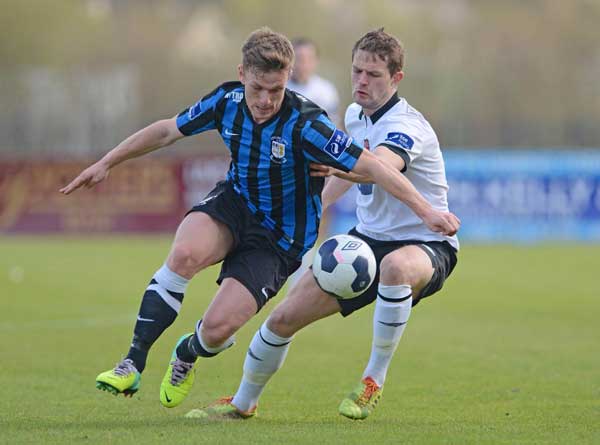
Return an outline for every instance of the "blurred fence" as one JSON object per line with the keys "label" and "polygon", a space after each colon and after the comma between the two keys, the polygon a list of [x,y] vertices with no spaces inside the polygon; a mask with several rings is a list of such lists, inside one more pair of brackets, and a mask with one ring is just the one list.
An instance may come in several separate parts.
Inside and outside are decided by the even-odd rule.
{"label": "blurred fence", "polygon": [[[587,241],[600,242],[600,151],[584,150],[445,150],[445,157],[450,188],[450,208],[462,219],[461,240],[475,242],[507,242],[522,243],[554,241]],[[201,199],[226,172],[230,161],[226,156],[209,155],[184,160],[168,159],[145,159],[129,162],[115,169],[108,180],[91,190],[81,190],[68,197],[58,194],[58,189],[74,177],[86,164],[79,162],[0,162],[0,233],[62,233],[169,232],[174,230],[187,210]],[[349,192],[329,213],[329,233],[344,232],[355,224],[353,193]]]}
{"label": "blurred fence", "polygon": [[598,147],[600,139],[600,89],[597,85],[600,62],[599,38],[600,0],[548,1],[409,0],[372,0],[354,1],[332,0],[279,1],[249,0],[2,0],[0,22],[0,157],[58,156],[68,153],[70,159],[100,156],[133,131],[161,118],[171,117],[198,100],[223,81],[236,79],[241,46],[250,32],[265,24],[292,37],[306,36],[318,43],[320,56],[319,73],[338,87],[343,105],[351,102],[350,71],[352,45],[366,32],[381,27],[400,38],[406,46],[405,76],[399,86],[399,93],[426,115],[444,145],[465,147],[496,146]]}

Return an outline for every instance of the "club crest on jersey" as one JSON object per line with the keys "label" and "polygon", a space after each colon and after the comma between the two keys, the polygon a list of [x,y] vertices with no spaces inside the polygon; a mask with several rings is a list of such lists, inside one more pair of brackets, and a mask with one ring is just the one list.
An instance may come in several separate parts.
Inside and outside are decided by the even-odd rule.
{"label": "club crest on jersey", "polygon": [[271,154],[270,158],[272,162],[279,164],[286,163],[285,155],[286,143],[284,139],[280,137],[272,137],[271,140]]}
{"label": "club crest on jersey", "polygon": [[404,149],[410,150],[414,146],[414,141],[411,137],[404,133],[398,132],[391,132],[387,134],[386,140],[395,144],[399,146]]}
{"label": "club crest on jersey", "polygon": [[347,135],[341,131],[336,129],[329,140],[324,148],[324,151],[337,160],[345,150],[350,146],[352,142],[352,138]]}
{"label": "club crest on jersey", "polygon": [[240,91],[232,91],[227,93],[224,97],[227,99],[231,99],[232,101],[236,103],[240,103],[243,99],[244,95],[244,93]]}

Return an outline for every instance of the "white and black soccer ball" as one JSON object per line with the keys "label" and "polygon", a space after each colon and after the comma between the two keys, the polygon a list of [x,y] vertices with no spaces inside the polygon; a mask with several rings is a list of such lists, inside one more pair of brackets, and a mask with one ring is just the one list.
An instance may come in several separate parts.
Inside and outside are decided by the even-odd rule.
{"label": "white and black soccer ball", "polygon": [[341,299],[348,299],[356,297],[366,290],[373,282],[376,272],[376,260],[371,248],[362,240],[354,236],[342,234],[330,237],[321,244],[313,259],[312,272],[319,286],[325,291],[336,296]]}

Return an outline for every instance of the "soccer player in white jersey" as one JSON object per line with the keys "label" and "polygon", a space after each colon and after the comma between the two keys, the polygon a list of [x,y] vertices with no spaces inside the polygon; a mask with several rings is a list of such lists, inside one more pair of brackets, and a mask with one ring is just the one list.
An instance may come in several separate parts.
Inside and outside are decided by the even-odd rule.
{"label": "soccer player in white jersey", "polygon": [[326,111],[331,121],[338,125],[340,124],[339,109],[339,95],[333,83],[316,74],[319,60],[317,46],[313,41],[307,38],[301,37],[292,40],[295,56],[294,66],[288,84],[288,88],[302,95],[318,105]]}
{"label": "soccer player in white jersey", "polygon": [[[233,398],[223,399],[210,407],[190,411],[187,417],[250,417],[255,413],[258,400],[269,378],[281,367],[294,334],[308,324],[338,312],[345,316],[375,301],[371,355],[359,384],[340,404],[339,413],[351,419],[366,419],[380,399],[390,362],[409,319],[412,307],[422,299],[440,290],[456,264],[459,244],[454,232],[446,236],[432,231],[406,206],[375,184],[361,183],[357,200],[358,225],[349,232],[371,245],[377,259],[378,273],[372,286],[359,297],[348,300],[338,300],[320,289],[311,272],[307,271],[259,329],[249,347],[244,365],[244,373],[239,389]],[[403,173],[433,208],[447,212],[447,185],[443,160],[436,134],[424,117],[397,94],[397,87],[403,76],[404,50],[399,40],[380,29],[366,34],[355,44],[352,54],[352,82],[354,103],[348,108],[345,119],[347,130],[355,141],[361,142],[390,167]],[[323,206],[331,205],[353,182],[366,182],[360,176],[337,171],[325,166],[314,166],[314,175],[331,176],[323,192]],[[460,223],[456,218],[456,230]]]}

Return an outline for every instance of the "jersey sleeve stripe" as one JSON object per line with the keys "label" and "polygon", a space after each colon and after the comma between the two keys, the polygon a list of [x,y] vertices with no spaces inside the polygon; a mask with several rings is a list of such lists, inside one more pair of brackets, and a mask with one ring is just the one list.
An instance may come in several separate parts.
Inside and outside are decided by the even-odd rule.
{"label": "jersey sleeve stripe", "polygon": [[321,133],[316,131],[307,125],[304,131],[305,139],[305,151],[308,157],[314,162],[332,166],[345,172],[350,171],[353,167],[361,153],[362,149],[353,142],[345,149],[343,154],[337,159],[334,158],[323,149],[327,144],[329,140],[324,137]]}
{"label": "jersey sleeve stripe", "polygon": [[196,134],[216,128],[215,107],[219,100],[223,98],[225,91],[223,88],[219,87],[212,92],[205,96],[198,102],[180,113],[177,118],[177,125],[182,134],[188,136]]}
{"label": "jersey sleeve stripe", "polygon": [[403,149],[399,147],[392,144],[386,143],[382,143],[378,146],[383,146],[387,148],[393,152],[398,155],[404,160],[405,164],[404,168],[400,171],[404,173],[407,169],[410,163],[410,157],[408,153]]}
{"label": "jersey sleeve stripe", "polygon": [[214,122],[215,122],[213,110],[208,110],[207,112],[203,113],[192,120],[187,119],[187,112],[185,116],[181,116],[177,119],[177,123],[179,130],[183,135],[188,136],[194,135],[206,131],[210,130],[215,128]]}
{"label": "jersey sleeve stripe", "polygon": [[352,142],[350,146],[346,149],[346,153],[353,157],[353,158],[358,159],[364,149],[353,142]]}
{"label": "jersey sleeve stripe", "polygon": [[[327,140],[329,139],[335,130],[335,126],[331,122],[322,120],[322,116],[319,116],[318,120],[313,121],[310,127],[313,130],[318,133],[322,136]],[[328,123],[331,124],[332,125],[328,125]]]}

